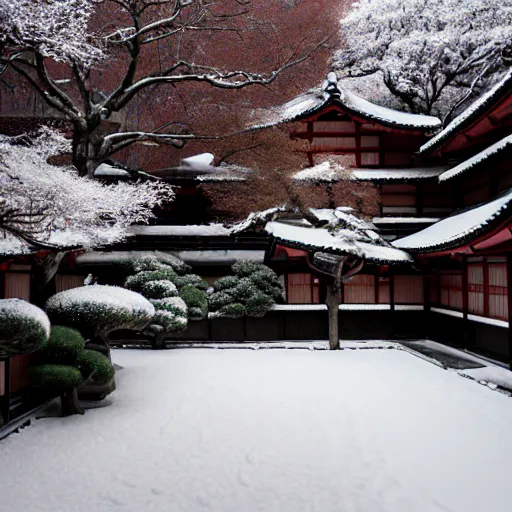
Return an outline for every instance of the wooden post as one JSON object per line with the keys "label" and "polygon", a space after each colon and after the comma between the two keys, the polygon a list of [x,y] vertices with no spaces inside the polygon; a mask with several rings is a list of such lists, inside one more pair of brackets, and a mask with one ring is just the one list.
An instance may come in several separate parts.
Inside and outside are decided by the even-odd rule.
{"label": "wooden post", "polygon": [[380,269],[377,269],[375,274],[374,277],[374,302],[375,304],[379,304],[379,281]]}
{"label": "wooden post", "polygon": [[483,317],[489,317],[489,268],[488,264],[487,259],[484,259],[483,264],[483,284],[484,294],[483,298],[484,304],[484,312]]}
{"label": "wooden post", "polygon": [[468,284],[468,269],[467,260],[468,259],[464,258],[463,263],[462,286],[462,299],[463,321],[463,342],[464,348],[468,348],[468,311],[469,307]]}
{"label": "wooden post", "polygon": [[424,295],[423,299],[424,305],[424,310],[425,312],[429,312],[431,307],[430,300],[430,288],[431,284],[430,275],[425,275],[423,276],[424,288]]}
{"label": "wooden post", "polygon": [[10,371],[10,358],[3,359],[4,367],[4,395],[0,401],[0,414],[3,424],[7,424],[10,420]]}
{"label": "wooden post", "polygon": [[335,350],[339,349],[339,332],[338,327],[339,315],[340,295],[342,279],[342,272],[345,259],[344,257],[336,266],[335,274],[327,279],[327,298],[326,300],[328,312],[329,332],[329,350]]}
{"label": "wooden post", "polygon": [[512,321],[512,254],[507,254],[507,277],[508,309],[508,317],[509,321],[508,336],[509,363],[509,367],[512,371],[512,331],[511,327]]}
{"label": "wooden post", "polygon": [[390,307],[391,311],[395,311],[395,288],[394,275],[391,270],[391,266],[389,272],[389,285],[390,303]]}

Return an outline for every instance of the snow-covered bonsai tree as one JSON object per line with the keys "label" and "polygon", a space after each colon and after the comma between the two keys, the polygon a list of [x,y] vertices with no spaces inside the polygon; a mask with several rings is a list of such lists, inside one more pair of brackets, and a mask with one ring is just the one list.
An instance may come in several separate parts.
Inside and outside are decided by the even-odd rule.
{"label": "snow-covered bonsai tree", "polygon": [[[474,93],[498,79],[501,72],[512,63],[512,0],[476,0],[361,0],[353,5],[352,12],[341,22],[344,45],[334,56],[334,65],[347,77],[363,77],[376,76],[376,89],[388,89],[388,93],[413,112],[424,113],[440,112],[446,116],[452,112]],[[372,80],[361,78],[361,86],[367,89]],[[377,90],[374,97],[380,96]]]}
{"label": "snow-covered bonsai tree", "polygon": [[276,302],[283,302],[284,298],[282,287],[278,280],[278,276],[267,266],[249,261],[239,261],[231,266],[234,275],[220,278],[214,284],[213,293],[208,296],[208,304],[211,317],[239,318],[245,316],[262,317],[271,309]]}
{"label": "snow-covered bonsai tree", "polygon": [[44,311],[22,299],[0,299],[0,354],[9,355],[30,352],[36,350],[41,344],[47,340],[50,332],[50,322],[48,317]]}
{"label": "snow-covered bonsai tree", "polygon": [[36,355],[35,362],[29,369],[29,375],[33,384],[44,389],[50,395],[59,395],[61,399],[62,416],[67,416],[73,414],[83,414],[84,412],[78,401],[78,388],[85,383],[105,384],[114,377],[114,369],[107,357],[98,352],[85,349],[85,340],[77,330],[61,326],[53,326],[49,339],[42,344]]}
{"label": "snow-covered bonsai tree", "polygon": [[155,312],[154,306],[140,294],[120,287],[100,285],[89,285],[60,292],[48,299],[45,309],[54,324],[67,326],[77,329],[85,338],[93,339],[108,345],[108,335],[113,331],[121,329],[143,330],[153,319]]}

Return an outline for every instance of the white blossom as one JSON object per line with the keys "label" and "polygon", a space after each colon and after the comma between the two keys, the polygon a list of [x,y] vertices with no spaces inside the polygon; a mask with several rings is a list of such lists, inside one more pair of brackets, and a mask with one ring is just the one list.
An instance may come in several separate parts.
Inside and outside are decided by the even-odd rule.
{"label": "white blossom", "polygon": [[69,151],[69,142],[62,136],[45,128],[37,137],[14,137],[0,136],[0,234],[4,234],[4,240],[0,239],[0,252],[17,238],[29,243],[45,242],[59,246],[79,245],[89,249],[123,239],[127,234],[127,227],[134,223],[146,222],[153,216],[152,209],[164,199],[172,197],[172,191],[161,182],[103,184],[95,180],[78,176],[76,169],[69,167],[61,167],[48,163],[48,158]]}
{"label": "white blossom", "polygon": [[341,23],[345,46],[334,55],[334,65],[350,77],[365,77],[360,80],[361,87],[368,89],[368,76],[376,74],[379,86],[404,103],[411,111],[428,113],[440,110],[446,112],[469,94],[495,80],[497,75],[511,62],[506,59],[510,56],[512,36],[512,0],[385,0],[363,0],[353,5],[352,11]]}

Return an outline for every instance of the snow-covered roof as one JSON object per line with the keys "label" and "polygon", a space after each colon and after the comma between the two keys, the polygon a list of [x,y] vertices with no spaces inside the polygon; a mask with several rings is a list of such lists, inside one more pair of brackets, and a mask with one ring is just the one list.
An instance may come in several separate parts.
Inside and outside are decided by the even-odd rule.
{"label": "snow-covered roof", "polygon": [[263,111],[256,111],[255,117],[250,125],[250,129],[271,127],[284,123],[296,121],[307,117],[330,105],[339,106],[343,111],[382,125],[394,128],[424,131],[433,131],[441,127],[441,122],[438,118],[430,116],[413,114],[394,110],[374,104],[339,86],[335,72],[330,72],[321,88],[302,95],[281,106]]}
{"label": "snow-covered roof", "polygon": [[493,157],[512,147],[512,135],[509,135],[496,143],[453,168],[441,174],[439,177],[440,182],[449,180],[462,174],[484,163]]}
{"label": "snow-covered roof", "polygon": [[133,226],[129,229],[131,233],[138,236],[229,236],[231,231],[222,224],[216,224],[212,223],[207,225],[173,225],[151,226]]}
{"label": "snow-covered roof", "polygon": [[421,217],[374,217],[372,220],[373,223],[377,225],[388,224],[424,224],[428,223],[432,224],[439,221],[439,218]]}
{"label": "snow-covered roof", "polygon": [[312,181],[327,182],[337,182],[347,177],[347,170],[340,165],[336,165],[329,161],[326,161],[312,167],[301,170],[292,175],[292,179],[296,181],[308,182]]}
{"label": "snow-covered roof", "polygon": [[411,262],[412,258],[406,252],[389,247],[359,241],[356,237],[350,235],[354,233],[348,230],[342,230],[335,236],[326,229],[322,228],[311,228],[291,225],[278,222],[269,222],[265,227],[265,231],[272,235],[276,239],[284,245],[307,250],[319,250],[336,254],[347,254],[356,256],[372,262],[381,263],[402,263]]}
{"label": "snow-covered roof", "polygon": [[264,262],[265,251],[257,250],[205,250],[201,251],[182,251],[178,253],[179,258],[191,265],[197,264],[204,265],[230,265],[239,260],[248,260],[260,263]]}
{"label": "snow-covered roof", "polygon": [[512,70],[511,68],[497,84],[475,101],[463,112],[457,117],[444,129],[437,134],[419,149],[420,154],[428,153],[437,148],[451,136],[468,125],[475,121],[497,102],[501,100],[506,95],[511,94],[512,86]]}
{"label": "snow-covered roof", "polygon": [[96,168],[94,172],[94,176],[99,177],[117,177],[115,178],[124,177],[130,177],[130,173],[124,169],[106,163],[102,163]]}
{"label": "snow-covered roof", "polygon": [[474,238],[494,226],[503,219],[510,215],[512,208],[512,189],[508,192],[491,201],[455,214],[436,223],[416,233],[392,242],[392,246],[412,252],[431,252],[450,249]]}
{"label": "snow-covered roof", "polygon": [[357,169],[352,171],[352,176],[359,181],[401,181],[405,180],[409,181],[422,180],[436,178],[445,171],[447,170],[447,167],[429,167],[425,168],[397,169]]}

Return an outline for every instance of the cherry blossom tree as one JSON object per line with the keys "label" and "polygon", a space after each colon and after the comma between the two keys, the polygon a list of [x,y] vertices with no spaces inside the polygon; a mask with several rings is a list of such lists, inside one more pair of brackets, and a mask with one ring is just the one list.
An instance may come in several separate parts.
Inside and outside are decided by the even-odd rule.
{"label": "cherry blossom tree", "polygon": [[[283,71],[305,60],[322,42],[307,42],[286,56],[281,56],[273,70],[266,72],[237,69],[229,70],[208,61],[208,57],[195,55],[195,41],[206,38],[213,33],[237,34],[240,38],[244,29],[238,20],[244,17],[249,1],[233,0],[221,1],[207,0],[98,0],[91,2],[75,0],[76,10],[71,7],[68,13],[72,19],[84,12],[87,20],[95,17],[90,14],[91,5],[98,4],[103,11],[112,13],[93,36],[80,29],[76,45],[82,50],[86,44],[94,43],[93,49],[85,57],[64,45],[49,52],[38,36],[31,40],[29,29],[21,38],[9,32],[9,27],[25,26],[16,20],[8,26],[4,39],[20,51],[10,51],[0,59],[0,65],[16,73],[36,90],[47,105],[57,111],[73,125],[73,162],[80,174],[92,176],[98,164],[115,153],[136,143],[157,145],[165,144],[180,148],[188,141],[200,138],[183,124],[170,121],[151,131],[128,130],[112,133],[111,123],[115,115],[127,108],[139,95],[163,85],[176,87],[200,84],[218,89],[239,90],[251,85],[267,85],[273,82]],[[105,91],[98,81],[96,72],[98,64],[93,65],[96,55],[102,51],[108,56],[108,63],[114,61],[119,73],[113,86]],[[164,51],[164,57],[154,66],[147,66],[148,62],[153,63],[152,54]],[[65,67],[52,66],[54,55]],[[54,0],[51,4],[63,4],[65,0]],[[43,10],[47,2],[38,2]]]}
{"label": "cherry blossom tree", "polygon": [[0,242],[1,253],[18,252],[23,248],[59,250],[70,246],[90,248],[118,241],[126,236],[128,226],[134,223],[143,223],[153,216],[152,209],[162,201],[172,199],[172,190],[161,182],[149,181],[142,183],[130,183],[122,182],[115,185],[104,185],[96,180],[78,176],[76,169],[69,167],[61,167],[47,163],[50,157],[69,151],[70,143],[61,135],[48,129],[43,129],[38,136],[0,137],[0,234],[4,235]]}
{"label": "cherry blossom tree", "polygon": [[397,99],[411,111],[418,113],[439,113],[449,118],[462,103],[497,79],[503,71],[512,61],[512,0],[412,0],[361,0],[354,4],[350,13],[341,23],[344,46],[335,53],[333,61],[336,68],[346,77],[359,77],[360,86],[367,88],[369,84],[388,91],[388,99]]}

